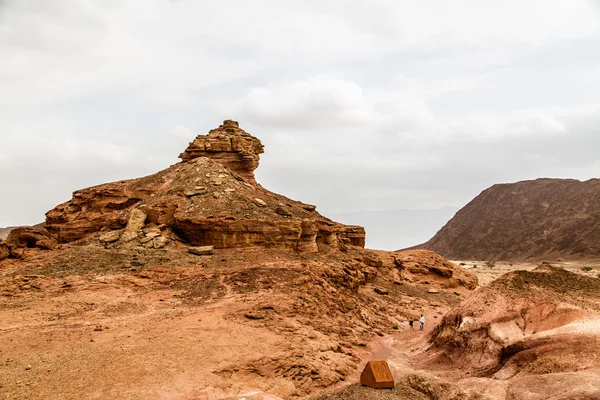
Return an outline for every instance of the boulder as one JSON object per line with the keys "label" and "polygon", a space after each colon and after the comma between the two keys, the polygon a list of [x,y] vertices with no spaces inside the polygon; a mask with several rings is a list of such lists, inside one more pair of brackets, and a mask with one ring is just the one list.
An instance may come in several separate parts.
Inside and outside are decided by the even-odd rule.
{"label": "boulder", "polygon": [[1,261],[9,257],[10,254],[9,249],[7,244],[2,241],[0,241],[0,261]]}
{"label": "boulder", "polygon": [[208,191],[206,187],[195,187],[194,189],[186,191],[185,194],[186,196],[191,197],[203,194],[206,194]]}
{"label": "boulder", "polygon": [[13,246],[20,248],[32,248],[36,247],[37,242],[44,239],[48,239],[49,237],[47,232],[37,228],[29,227],[20,227],[12,230],[9,234],[6,241],[7,244]]}
{"label": "boulder", "polygon": [[201,256],[214,254],[214,247],[212,246],[196,246],[194,247],[190,247],[188,248],[188,252],[192,254]]}
{"label": "boulder", "polygon": [[155,237],[153,240],[153,248],[157,249],[164,248],[168,243],[168,238],[163,236],[158,236],[160,237]]}
{"label": "boulder", "polygon": [[128,221],[126,226],[121,235],[120,239],[125,242],[127,242],[137,238],[143,227],[147,216],[145,212],[137,208],[133,208],[130,212]]}
{"label": "boulder", "polygon": [[57,242],[53,239],[49,238],[47,239],[42,239],[38,241],[37,240],[36,247],[45,250],[53,250],[57,247]]}
{"label": "boulder", "polygon": [[120,239],[121,231],[111,231],[101,235],[98,240],[102,243],[111,243],[115,242]]}

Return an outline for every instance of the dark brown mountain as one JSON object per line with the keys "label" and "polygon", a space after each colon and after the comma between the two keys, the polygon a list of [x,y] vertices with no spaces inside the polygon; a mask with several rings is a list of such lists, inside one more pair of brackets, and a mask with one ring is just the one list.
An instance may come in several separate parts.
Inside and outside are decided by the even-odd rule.
{"label": "dark brown mountain", "polygon": [[593,259],[600,258],[600,179],[592,179],[583,182],[571,179],[538,179],[508,184],[497,184],[485,190],[457,213],[434,237],[424,244],[414,247],[430,249],[450,259],[497,260],[554,259],[561,257],[567,259]]}

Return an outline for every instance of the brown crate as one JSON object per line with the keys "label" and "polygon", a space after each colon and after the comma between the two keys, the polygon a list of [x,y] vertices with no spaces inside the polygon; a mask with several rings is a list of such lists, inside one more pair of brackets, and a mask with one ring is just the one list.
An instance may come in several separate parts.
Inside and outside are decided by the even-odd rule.
{"label": "brown crate", "polygon": [[361,384],[370,387],[379,389],[394,388],[394,380],[388,365],[386,361],[380,360],[372,360],[367,363],[361,375],[360,380]]}

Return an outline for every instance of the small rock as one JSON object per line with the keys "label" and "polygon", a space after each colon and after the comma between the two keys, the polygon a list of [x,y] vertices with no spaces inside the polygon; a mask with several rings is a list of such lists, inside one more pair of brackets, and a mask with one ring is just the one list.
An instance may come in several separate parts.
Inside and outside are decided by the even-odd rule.
{"label": "small rock", "polygon": [[223,190],[225,191],[224,192],[228,193],[235,192],[235,189],[233,188],[227,188]]}
{"label": "small rock", "polygon": [[198,187],[194,187],[194,189],[192,190],[186,191],[185,194],[186,196],[191,197],[207,193],[208,191],[209,190],[205,187],[199,186]]}
{"label": "small rock", "polygon": [[219,186],[223,184],[221,183],[223,183],[221,179],[216,179],[212,181],[212,184],[215,186]]}
{"label": "small rock", "polygon": [[201,256],[206,255],[210,255],[214,254],[214,246],[196,246],[194,247],[190,247],[188,248],[188,252],[195,255],[199,255]]}
{"label": "small rock", "polygon": [[267,205],[263,200],[259,198],[255,198],[254,200],[256,204],[258,204],[260,206],[265,206]]}
{"label": "small rock", "polygon": [[302,207],[304,209],[308,211],[312,211],[311,212],[316,210],[316,206],[314,205],[307,204],[303,204]]}
{"label": "small rock", "polygon": [[102,243],[111,243],[115,242],[120,239],[121,231],[116,230],[118,231],[111,231],[104,234],[100,236],[99,241]]}
{"label": "small rock", "polygon": [[376,288],[378,287],[374,288],[375,293],[382,295],[386,295],[390,293],[389,292],[387,289],[381,288]]}
{"label": "small rock", "polygon": [[428,293],[433,294],[438,294],[439,292],[439,290],[431,288],[431,289],[428,290]]}
{"label": "small rock", "polygon": [[25,368],[25,370],[31,370],[32,366],[31,368],[31,365],[27,365]]}
{"label": "small rock", "polygon": [[250,312],[245,313],[245,317],[252,320],[260,320],[265,318],[265,314],[263,313],[256,312],[252,311],[248,311]]}
{"label": "small rock", "polygon": [[147,243],[153,240],[153,237],[145,237],[140,240],[140,243],[143,244]]}
{"label": "small rock", "polygon": [[103,328],[99,326],[96,326],[94,329],[94,331],[103,331]]}
{"label": "small rock", "polygon": [[234,172],[231,172],[231,175],[237,180],[241,182],[245,182],[244,178],[241,177],[241,176]]}
{"label": "small rock", "polygon": [[289,211],[285,209],[280,206],[276,208],[275,211],[277,214],[288,217],[292,216],[292,215]]}
{"label": "small rock", "polygon": [[225,178],[228,176],[225,174],[220,174],[219,173],[218,178]]}
{"label": "small rock", "polygon": [[156,249],[164,248],[168,243],[168,238],[163,236],[159,236],[159,237],[154,238],[153,243],[153,247]]}

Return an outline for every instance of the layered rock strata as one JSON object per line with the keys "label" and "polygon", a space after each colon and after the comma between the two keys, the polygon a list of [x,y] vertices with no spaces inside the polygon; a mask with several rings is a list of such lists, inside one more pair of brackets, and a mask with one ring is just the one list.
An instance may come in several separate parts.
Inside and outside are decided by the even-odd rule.
{"label": "layered rock strata", "polygon": [[259,166],[259,155],[264,152],[264,148],[260,140],[240,128],[237,121],[229,120],[225,120],[222,125],[215,129],[210,130],[207,135],[199,135],[190,143],[188,147],[179,157],[184,161],[188,161],[200,157],[205,157],[213,159],[239,175],[249,182],[255,184],[254,170]]}
{"label": "layered rock strata", "polygon": [[[76,191],[70,201],[58,206],[46,214],[46,230],[60,242],[69,242],[85,238],[102,232],[100,239],[103,243],[140,243],[147,246],[166,245],[168,241],[175,240],[196,246],[213,246],[217,248],[251,247],[255,246],[284,248],[302,252],[317,252],[320,244],[342,249],[346,246],[365,246],[365,232],[363,227],[339,224],[322,216],[315,210],[315,206],[291,200],[249,183],[249,175],[258,163],[258,152],[262,152],[261,142],[242,131],[234,121],[226,121],[219,129],[210,131],[203,145],[191,146],[182,155],[184,161],[156,174],[133,180],[115,182]],[[218,147],[211,141],[213,137],[220,140],[229,133],[231,147]],[[247,155],[253,162],[241,163]],[[243,170],[239,169],[242,164],[248,167]],[[211,158],[200,156],[207,153]],[[232,161],[232,155],[239,161]],[[194,143],[202,142],[197,138]],[[209,142],[210,151],[206,150]]]}

